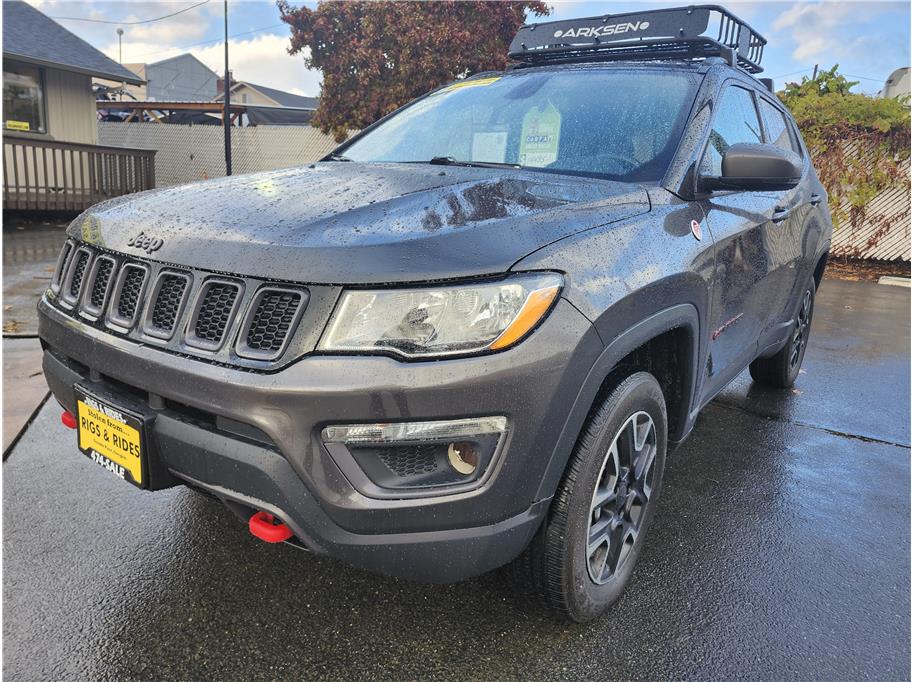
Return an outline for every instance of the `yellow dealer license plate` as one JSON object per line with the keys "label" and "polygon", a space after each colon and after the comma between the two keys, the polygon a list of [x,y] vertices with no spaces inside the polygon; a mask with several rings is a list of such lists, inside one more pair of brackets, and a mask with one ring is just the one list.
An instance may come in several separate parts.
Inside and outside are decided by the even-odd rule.
{"label": "yellow dealer license plate", "polygon": [[144,487],[144,451],[143,422],[142,418],[108,402],[85,392],[82,388],[76,385],[78,443],[81,451],[92,460],[113,474],[139,487]]}

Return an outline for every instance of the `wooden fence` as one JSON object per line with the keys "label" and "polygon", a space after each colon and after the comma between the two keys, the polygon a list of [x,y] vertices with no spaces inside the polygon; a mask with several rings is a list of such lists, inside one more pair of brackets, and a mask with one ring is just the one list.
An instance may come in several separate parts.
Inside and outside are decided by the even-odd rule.
{"label": "wooden fence", "polygon": [[115,197],[153,188],[155,184],[155,150],[102,146],[3,136],[3,170],[4,174],[3,209],[81,211],[96,203]]}

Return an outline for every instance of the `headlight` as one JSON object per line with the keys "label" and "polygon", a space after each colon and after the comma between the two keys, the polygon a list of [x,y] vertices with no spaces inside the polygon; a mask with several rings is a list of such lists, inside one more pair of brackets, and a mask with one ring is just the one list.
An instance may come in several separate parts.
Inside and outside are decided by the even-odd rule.
{"label": "headlight", "polygon": [[408,357],[443,356],[504,349],[518,342],[544,318],[558,295],[563,280],[560,275],[548,273],[522,275],[495,282],[417,289],[353,290],[345,291],[318,346],[319,350],[370,353],[393,353]]}

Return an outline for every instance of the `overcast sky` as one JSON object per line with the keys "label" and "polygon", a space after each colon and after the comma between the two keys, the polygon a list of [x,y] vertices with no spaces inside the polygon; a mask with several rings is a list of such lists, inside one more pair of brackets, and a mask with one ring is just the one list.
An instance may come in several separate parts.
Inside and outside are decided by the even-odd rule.
{"label": "overcast sky", "polygon": [[[730,2],[725,4],[769,40],[764,56],[765,76],[773,76],[777,86],[810,74],[816,62],[823,68],[839,63],[842,71],[861,83],[855,90],[873,93],[878,91],[892,70],[910,63],[910,2],[841,2],[829,0],[822,2]],[[306,95],[319,94],[320,73],[305,69],[301,56],[288,56],[289,30],[281,21],[274,2],[255,0],[228,2],[231,65],[235,78]],[[206,4],[169,19],[140,25],[123,25],[123,61],[149,63],[190,51],[220,75],[223,69],[223,1],[209,0]],[[73,20],[69,17],[122,22],[152,19],[190,6],[201,0],[182,0],[178,2],[117,1],[27,0],[60,23],[113,58],[118,59],[117,25]],[[560,19],[622,12],[651,7],[689,4],[685,2],[659,3],[588,1],[549,2],[555,8],[551,18]]]}

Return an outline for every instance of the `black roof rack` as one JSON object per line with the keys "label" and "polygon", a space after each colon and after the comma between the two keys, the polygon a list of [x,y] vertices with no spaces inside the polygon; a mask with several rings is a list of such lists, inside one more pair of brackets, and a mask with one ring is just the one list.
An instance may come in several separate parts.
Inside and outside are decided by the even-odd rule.
{"label": "black roof rack", "polygon": [[766,40],[746,23],[718,5],[696,5],[687,7],[659,9],[543,23],[522,26],[511,43],[509,57],[520,62],[521,66],[587,61],[616,60],[646,61],[676,59],[701,59],[718,56],[752,74],[763,72],[760,64]]}

